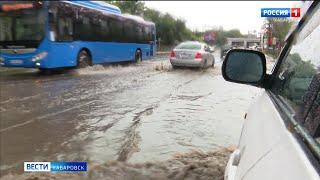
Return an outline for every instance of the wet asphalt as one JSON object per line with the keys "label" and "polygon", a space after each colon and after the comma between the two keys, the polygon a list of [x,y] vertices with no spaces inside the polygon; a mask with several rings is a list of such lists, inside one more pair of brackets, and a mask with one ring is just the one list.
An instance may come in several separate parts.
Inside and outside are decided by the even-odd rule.
{"label": "wet asphalt", "polygon": [[221,75],[221,63],[218,53],[215,53],[216,63],[215,67],[204,70],[184,68],[173,70],[166,56],[159,56],[139,64],[97,65],[83,69],[68,70],[64,72],[50,75],[40,75],[37,70],[13,70],[1,69],[0,87],[0,166],[1,176],[9,173],[18,174],[23,174],[23,162],[30,161],[86,161],[97,164],[113,160],[135,163],[142,163],[148,161],[161,161],[169,159],[176,153],[189,152],[193,150],[208,151],[237,144],[243,122],[243,116],[255,97],[262,91],[258,88],[226,82]]}

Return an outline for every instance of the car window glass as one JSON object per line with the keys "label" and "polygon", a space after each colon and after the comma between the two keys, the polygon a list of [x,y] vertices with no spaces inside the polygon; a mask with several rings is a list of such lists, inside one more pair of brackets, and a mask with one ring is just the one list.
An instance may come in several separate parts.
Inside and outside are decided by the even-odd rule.
{"label": "car window glass", "polygon": [[200,50],[201,48],[201,44],[191,43],[183,43],[179,45],[175,48],[178,49],[185,49],[196,50]]}
{"label": "car window glass", "polygon": [[276,80],[272,90],[276,94],[290,105],[294,111],[296,119],[314,136],[319,136],[318,131],[320,121],[319,118],[319,100],[320,78],[320,12],[318,7],[315,14],[312,17],[299,33],[295,39],[291,48],[288,54],[284,59],[276,76]]}

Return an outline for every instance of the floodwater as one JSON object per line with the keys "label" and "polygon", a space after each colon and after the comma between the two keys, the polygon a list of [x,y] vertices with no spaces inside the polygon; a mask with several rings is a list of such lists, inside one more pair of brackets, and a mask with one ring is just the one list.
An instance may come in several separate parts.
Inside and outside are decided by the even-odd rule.
{"label": "floodwater", "polygon": [[[243,121],[243,116],[254,98],[262,91],[258,88],[225,82],[220,74],[221,63],[217,52],[215,67],[206,70],[192,69],[172,69],[166,57],[157,57],[150,61],[145,61],[140,64],[110,65],[106,66],[99,65],[79,70],[72,70],[59,74],[47,76],[41,75],[35,70],[2,72],[0,81],[1,85],[0,92],[0,139],[1,147],[0,171],[2,177],[9,174],[18,175],[23,174],[23,162],[29,161],[87,161],[90,167],[102,165],[111,161],[118,163],[133,164],[142,164],[148,162],[171,162],[174,155],[193,152],[209,153],[222,148],[237,145]],[[221,160],[225,162],[229,153]]]}

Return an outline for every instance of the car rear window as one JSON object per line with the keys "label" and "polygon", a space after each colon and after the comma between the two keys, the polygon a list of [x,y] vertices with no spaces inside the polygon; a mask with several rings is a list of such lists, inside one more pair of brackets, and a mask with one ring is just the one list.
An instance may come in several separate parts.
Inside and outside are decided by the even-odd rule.
{"label": "car rear window", "polygon": [[174,49],[185,49],[196,50],[200,50],[201,48],[201,44],[195,43],[183,43],[179,45]]}

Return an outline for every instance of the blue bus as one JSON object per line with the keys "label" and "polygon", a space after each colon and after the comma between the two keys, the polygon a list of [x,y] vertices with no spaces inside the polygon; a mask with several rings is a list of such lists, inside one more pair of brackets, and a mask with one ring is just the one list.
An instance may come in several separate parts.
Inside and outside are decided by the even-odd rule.
{"label": "blue bus", "polygon": [[85,67],[89,65],[124,61],[134,61],[139,62],[143,59],[148,59],[154,55],[156,50],[156,31],[154,23],[146,21],[140,17],[126,14],[122,14],[119,8],[104,2],[91,1],[0,1],[0,65],[6,67],[13,67],[36,68],[43,70],[47,70],[65,67]]}

